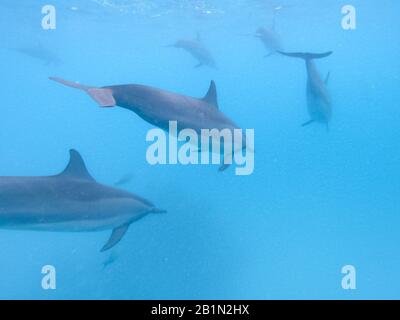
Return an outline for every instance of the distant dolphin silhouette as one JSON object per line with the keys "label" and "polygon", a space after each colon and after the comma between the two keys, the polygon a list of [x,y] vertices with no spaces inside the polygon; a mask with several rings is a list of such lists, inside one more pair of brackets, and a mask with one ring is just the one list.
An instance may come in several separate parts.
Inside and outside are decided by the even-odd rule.
{"label": "distant dolphin silhouette", "polygon": [[272,27],[270,28],[262,27],[258,28],[254,36],[260,40],[268,51],[268,54],[264,56],[267,57],[277,53],[277,51],[282,50],[284,50],[283,49],[280,38],[276,31],[276,18],[278,11],[282,9],[284,7],[280,6],[274,8],[273,15]]}
{"label": "distant dolphin silhouette", "polygon": [[[128,85],[124,85],[108,86],[100,88],[92,87],[61,79],[61,78],[50,77],[50,79],[67,86],[82,90],[90,96],[102,107],[110,107],[119,106],[134,112],[146,121],[168,132],[170,121],[177,121],[178,131],[185,129],[194,129],[199,136],[202,129],[215,129],[222,130],[227,129],[231,131],[233,136],[234,129],[240,129],[237,125],[220,111],[218,106],[216,84],[212,81],[208,92],[204,98],[200,99],[187,96],[147,86],[134,84]],[[221,171],[227,168],[227,166],[221,166]]]}
{"label": "distant dolphin silhouette", "polygon": [[29,47],[25,47],[11,48],[10,50],[17,52],[30,57],[44,62],[45,65],[57,65],[61,63],[61,61],[59,57],[53,52],[46,48],[41,44],[37,44],[37,45]]}
{"label": "distant dolphin silhouette", "polygon": [[216,63],[210,51],[206,47],[204,43],[203,43],[199,34],[197,34],[197,38],[193,40],[187,40],[183,39],[178,41],[171,45],[165,47],[170,47],[179,48],[183,49],[192,55],[196,59],[198,60],[198,64],[194,67],[197,68],[204,66],[208,66],[212,68],[217,68]]}
{"label": "distant dolphin silhouette", "polygon": [[265,47],[269,52],[266,56],[267,57],[272,55],[276,53],[280,50],[282,50],[282,47],[281,42],[278,36],[274,30],[273,29],[269,29],[262,27],[259,27],[254,36],[261,40]]}
{"label": "distant dolphin silhouette", "polygon": [[112,234],[108,241],[102,248],[102,252],[110,249],[116,245],[123,237],[132,223],[151,213],[161,213],[166,212],[156,208],[152,203],[131,193],[97,183],[90,175],[80,154],[74,150],[70,150],[70,163],[62,173],[54,176],[36,177],[0,177],[0,228],[22,230],[80,232],[97,231],[112,229]]}
{"label": "distant dolphin silhouette", "polygon": [[311,53],[289,53],[278,51],[283,55],[291,57],[304,59],[306,63],[307,74],[308,76],[306,92],[307,96],[308,111],[311,119],[301,126],[306,126],[314,122],[325,123],[329,129],[329,124],[332,114],[332,105],[330,96],[327,88],[327,84],[329,79],[329,72],[324,82],[321,78],[312,59],[321,59],[330,56],[333,52],[328,52],[319,54]]}

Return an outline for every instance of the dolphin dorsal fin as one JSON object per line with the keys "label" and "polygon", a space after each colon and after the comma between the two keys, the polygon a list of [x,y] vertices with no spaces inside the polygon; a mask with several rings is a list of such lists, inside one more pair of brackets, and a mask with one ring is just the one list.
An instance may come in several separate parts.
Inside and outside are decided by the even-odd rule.
{"label": "dolphin dorsal fin", "polygon": [[83,159],[79,153],[79,152],[73,149],[71,150],[70,151],[70,160],[66,168],[65,169],[59,176],[65,176],[77,178],[87,180],[94,180],[90,174],[89,173],[87,169]]}
{"label": "dolphin dorsal fin", "polygon": [[218,109],[219,109],[217,96],[217,92],[216,85],[214,81],[211,81],[209,90],[208,91],[206,95],[203,99],[203,101],[207,102],[210,105]]}

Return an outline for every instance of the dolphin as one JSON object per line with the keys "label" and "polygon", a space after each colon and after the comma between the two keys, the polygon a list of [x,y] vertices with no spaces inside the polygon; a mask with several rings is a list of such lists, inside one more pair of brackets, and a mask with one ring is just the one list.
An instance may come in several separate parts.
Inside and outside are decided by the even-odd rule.
{"label": "dolphin", "polygon": [[[233,136],[235,129],[240,129],[237,125],[220,111],[218,106],[216,84],[211,80],[210,88],[204,98],[199,99],[147,86],[135,84],[107,86],[99,88],[88,86],[54,77],[50,77],[50,79],[67,86],[85,91],[90,96],[98,103],[100,107],[110,107],[119,106],[134,112],[147,122],[168,132],[170,121],[177,121],[178,129],[179,132],[184,129],[193,129],[200,137],[202,129],[217,129],[221,131],[227,129],[231,131]],[[243,148],[246,148],[245,143],[245,137],[243,137]],[[224,170],[228,166],[224,166],[219,169]]]}
{"label": "dolphin", "polygon": [[0,229],[66,232],[82,232],[99,231],[111,229],[112,233],[109,239],[100,251],[104,252],[112,248],[122,239],[131,224],[149,214],[156,213],[164,213],[165,211],[158,209],[150,202],[131,193],[113,188],[96,182],[89,173],[81,156],[76,150],[70,150],[70,160],[68,165],[62,173],[52,176],[30,177],[0,177]]}
{"label": "dolphin", "polygon": [[308,76],[306,91],[308,110],[310,116],[310,120],[306,122],[302,125],[303,127],[315,122],[326,124],[328,129],[332,114],[332,105],[330,96],[327,87],[330,74],[329,72],[324,82],[321,78],[313,60],[328,57],[333,53],[332,51],[320,54],[312,53],[288,53],[279,51],[280,54],[291,57],[304,59],[306,63],[307,74]]}
{"label": "dolphin", "polygon": [[276,31],[276,23],[277,15],[278,11],[282,9],[284,7],[280,6],[279,6],[274,8],[273,15],[272,27],[270,28],[263,27],[259,27],[254,35],[257,38],[262,42],[264,46],[264,47],[270,52],[264,56],[267,57],[277,53],[279,50],[283,50],[283,48],[279,36]]}
{"label": "dolphin", "polygon": [[61,59],[53,52],[46,48],[41,44],[37,44],[37,45],[29,47],[23,47],[13,48],[9,49],[19,53],[41,61],[46,65],[57,65],[61,63]]}
{"label": "dolphin", "polygon": [[269,52],[266,56],[267,57],[268,57],[276,53],[280,50],[282,50],[282,47],[281,42],[278,36],[274,30],[275,29],[270,29],[263,27],[259,27],[256,32],[254,36],[261,40],[265,47]]}
{"label": "dolphin", "polygon": [[212,68],[217,68],[216,63],[210,51],[206,47],[204,43],[203,43],[199,34],[197,34],[197,38],[193,40],[189,40],[183,39],[179,40],[173,44],[166,47],[170,47],[179,48],[183,49],[192,55],[196,59],[198,60],[198,64],[194,66],[197,68],[204,66],[208,66]]}

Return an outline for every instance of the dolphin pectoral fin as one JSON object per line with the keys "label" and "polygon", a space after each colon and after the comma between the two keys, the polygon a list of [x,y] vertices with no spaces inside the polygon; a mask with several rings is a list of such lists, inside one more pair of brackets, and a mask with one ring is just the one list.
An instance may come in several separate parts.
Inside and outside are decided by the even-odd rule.
{"label": "dolphin pectoral fin", "polygon": [[313,123],[314,121],[315,120],[310,120],[302,124],[302,128],[303,127],[307,126]]}
{"label": "dolphin pectoral fin", "polygon": [[126,233],[129,227],[129,224],[124,224],[126,225],[123,225],[114,229],[113,230],[111,235],[108,241],[103,247],[100,252],[104,252],[110,249],[120,242],[123,237]]}
{"label": "dolphin pectoral fin", "polygon": [[329,85],[328,84],[330,77],[330,73],[329,71],[325,79],[325,85]]}
{"label": "dolphin pectoral fin", "polygon": [[232,164],[222,164],[219,169],[219,172],[223,172],[228,169],[231,165]]}

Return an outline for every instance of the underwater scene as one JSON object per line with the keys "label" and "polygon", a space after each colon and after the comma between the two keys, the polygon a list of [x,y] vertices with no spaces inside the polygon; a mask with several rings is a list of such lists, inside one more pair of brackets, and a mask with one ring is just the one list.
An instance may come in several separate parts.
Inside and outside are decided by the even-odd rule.
{"label": "underwater scene", "polygon": [[2,31],[0,84],[2,105],[0,124],[0,299],[92,299],[96,300],[215,299],[400,299],[400,89],[399,0],[76,0],[0,0],[0,27]]}

